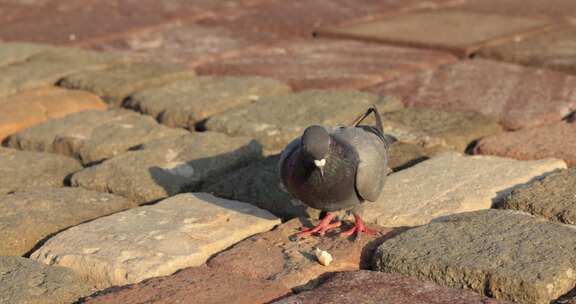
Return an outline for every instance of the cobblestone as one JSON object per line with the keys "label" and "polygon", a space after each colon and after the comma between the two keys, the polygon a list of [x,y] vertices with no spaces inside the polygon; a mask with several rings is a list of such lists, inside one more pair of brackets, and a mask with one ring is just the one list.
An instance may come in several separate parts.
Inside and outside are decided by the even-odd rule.
{"label": "cobblestone", "polygon": [[54,118],[59,118],[67,115],[85,110],[95,109],[104,110],[108,106],[97,96],[86,92],[71,90],[65,90],[54,87],[47,87],[28,91],[0,100],[0,142],[10,135],[32,126],[42,123]]}
{"label": "cobblestone", "polygon": [[485,210],[453,215],[426,225],[412,229],[382,244],[377,250],[374,261],[376,269],[386,272],[397,272],[426,280],[431,280],[445,286],[470,289],[500,299],[510,300],[518,303],[539,304],[549,303],[572,289],[576,279],[573,268],[575,256],[573,251],[576,232],[573,228],[549,222],[519,212],[495,210]]}
{"label": "cobblestone", "polygon": [[58,84],[65,88],[89,91],[102,97],[102,99],[115,106],[120,106],[125,98],[129,95],[139,90],[162,85],[176,80],[193,77],[195,75],[194,71],[187,70],[182,67],[174,65],[144,64],[129,64],[127,65],[117,65],[98,70],[79,72],[68,76],[60,80]]}
{"label": "cobblestone", "polygon": [[429,108],[446,111],[470,111],[477,112],[498,120],[505,129],[514,130],[529,127],[535,127],[559,121],[576,109],[576,77],[552,71],[543,70],[486,60],[475,60],[461,61],[452,65],[446,65],[434,70],[426,71],[372,87],[366,91],[398,97],[408,106]]}
{"label": "cobblestone", "polygon": [[345,40],[300,40],[294,42],[262,48],[199,65],[197,69],[198,73],[204,75],[264,76],[279,79],[288,83],[296,90],[336,88],[349,89],[357,89],[365,87],[400,76],[427,69],[431,69],[443,64],[454,62],[455,58],[450,55],[440,52],[374,44]]}
{"label": "cobblestone", "polygon": [[47,238],[67,228],[95,218],[123,210],[136,205],[123,198],[109,194],[68,187],[64,188],[38,187],[36,189],[0,196],[0,236],[3,240],[0,246],[0,255],[24,255],[32,250]]}
{"label": "cobblestone", "polygon": [[182,136],[190,133],[181,129],[172,129],[156,123],[152,118],[129,111],[124,110],[102,111],[93,110],[76,113],[57,119],[51,120],[39,125],[34,126],[9,137],[7,143],[10,147],[26,150],[53,152],[75,157],[79,159],[86,165],[97,163],[137,147],[148,142],[165,138]]}
{"label": "cobblestone", "polygon": [[251,139],[244,137],[232,138],[222,134],[208,132],[204,132],[157,140],[143,145],[141,149],[124,153],[95,166],[86,168],[72,176],[71,181],[72,185],[103,192],[108,192],[123,196],[138,203],[145,203],[154,201],[183,192],[197,190],[206,179],[224,175],[226,173],[244,166],[261,157],[261,146]]}
{"label": "cobblestone", "polygon": [[186,128],[192,130],[200,123],[210,117],[235,107],[248,104],[271,96],[287,94],[291,91],[287,85],[276,80],[257,77],[217,77],[203,76],[192,79],[179,81],[156,88],[145,89],[133,95],[125,101],[124,106],[154,117],[162,123],[169,126]]}
{"label": "cobblestone", "polygon": [[245,203],[220,199],[201,193],[199,194],[183,194],[169,198],[152,206],[143,206],[98,219],[69,229],[48,240],[43,246],[32,254],[31,258],[47,264],[64,266],[72,269],[84,280],[100,288],[123,284],[136,283],[148,278],[171,274],[182,268],[201,265],[213,254],[251,235],[268,230],[281,222],[268,212]]}
{"label": "cobblestone", "polygon": [[25,151],[21,151],[14,149],[0,147],[0,194],[4,194],[36,188],[42,186],[47,186],[60,187],[65,185],[65,182],[70,175],[82,168],[79,162],[72,158],[55,154]]}

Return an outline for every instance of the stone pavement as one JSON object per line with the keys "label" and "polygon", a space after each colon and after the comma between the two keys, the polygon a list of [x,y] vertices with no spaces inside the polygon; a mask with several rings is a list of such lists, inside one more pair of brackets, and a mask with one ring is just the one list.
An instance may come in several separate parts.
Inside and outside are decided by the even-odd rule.
{"label": "stone pavement", "polygon": [[[576,144],[576,3],[572,0],[229,0],[223,1],[87,0],[79,2],[60,0],[0,0],[0,303],[340,303],[576,303]],[[358,209],[377,234],[356,239],[339,238],[336,233],[299,240],[291,238],[300,228],[316,222],[321,213],[302,204],[285,191],[278,178],[278,153],[310,124],[348,125],[372,103],[381,111],[385,132],[394,140],[389,149],[389,173],[381,198]],[[331,253],[332,264],[321,266],[314,253],[317,248]],[[346,221],[337,231],[350,227],[349,215],[341,214]]]}
{"label": "stone pavement", "polygon": [[523,213],[490,209],[486,210],[456,214],[434,221],[427,225],[412,229],[382,244],[374,255],[374,268],[386,272],[397,272],[426,280],[431,280],[446,286],[459,288],[466,287],[485,295],[522,303],[548,303],[571,290],[576,282],[576,274],[573,267],[576,256],[574,251],[576,230],[571,227],[550,222],[542,218],[536,218]]}

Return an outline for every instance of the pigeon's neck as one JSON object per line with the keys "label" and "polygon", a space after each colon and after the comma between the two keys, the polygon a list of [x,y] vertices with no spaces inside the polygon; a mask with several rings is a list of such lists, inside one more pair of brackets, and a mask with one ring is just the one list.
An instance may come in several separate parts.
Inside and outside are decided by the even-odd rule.
{"label": "pigeon's neck", "polygon": [[[348,166],[353,164],[356,160],[355,155],[348,152],[352,152],[351,151],[348,146],[335,140],[331,142],[328,152],[324,157],[325,167],[324,166],[325,175],[336,174],[339,172],[342,166]],[[320,173],[317,167],[314,163],[314,159],[306,155],[305,151],[301,151],[300,160],[303,165],[304,170],[308,173],[306,175]]]}

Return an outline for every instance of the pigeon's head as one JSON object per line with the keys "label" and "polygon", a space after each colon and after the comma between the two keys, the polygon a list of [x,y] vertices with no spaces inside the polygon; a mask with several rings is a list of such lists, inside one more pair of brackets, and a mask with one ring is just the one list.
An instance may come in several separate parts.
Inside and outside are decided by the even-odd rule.
{"label": "pigeon's head", "polygon": [[330,136],[326,129],[320,126],[311,126],[306,129],[302,137],[302,151],[306,160],[314,163],[320,170],[323,175],[323,168],[326,163],[326,157],[329,153],[330,141]]}

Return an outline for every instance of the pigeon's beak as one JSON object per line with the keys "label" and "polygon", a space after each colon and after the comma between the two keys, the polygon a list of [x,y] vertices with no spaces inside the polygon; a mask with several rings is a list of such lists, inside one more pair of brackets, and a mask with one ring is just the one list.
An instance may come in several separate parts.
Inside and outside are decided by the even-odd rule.
{"label": "pigeon's beak", "polygon": [[322,160],[314,160],[315,167],[316,166],[319,170],[322,178],[323,176],[324,178],[324,167],[326,163],[326,160],[324,159],[320,159]]}

